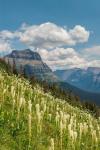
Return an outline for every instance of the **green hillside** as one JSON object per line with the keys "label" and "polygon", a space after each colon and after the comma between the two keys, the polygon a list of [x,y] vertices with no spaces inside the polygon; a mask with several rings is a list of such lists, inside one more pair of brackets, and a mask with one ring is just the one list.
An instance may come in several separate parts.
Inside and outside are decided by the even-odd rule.
{"label": "green hillside", "polygon": [[1,57],[0,60],[0,69],[2,69],[9,73],[11,72],[11,68],[9,64],[7,64]]}
{"label": "green hillside", "polygon": [[63,100],[55,98],[49,93],[45,94],[41,88],[37,85],[33,89],[27,80],[18,77],[14,75],[8,75],[4,70],[0,69],[0,150],[100,150],[100,118],[96,119],[87,112],[83,111],[76,107],[73,107]]}

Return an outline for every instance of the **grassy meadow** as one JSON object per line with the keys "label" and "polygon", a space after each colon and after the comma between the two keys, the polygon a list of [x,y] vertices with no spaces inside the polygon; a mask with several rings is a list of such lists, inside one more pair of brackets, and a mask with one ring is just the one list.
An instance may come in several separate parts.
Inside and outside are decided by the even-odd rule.
{"label": "grassy meadow", "polygon": [[42,89],[39,85],[35,86],[33,90],[29,82],[25,79],[20,78],[14,75],[8,75],[4,70],[0,70],[0,150],[100,150],[100,118],[96,119],[92,115],[85,111],[83,111],[76,107],[73,107],[63,100],[55,98],[49,93],[44,93]]}

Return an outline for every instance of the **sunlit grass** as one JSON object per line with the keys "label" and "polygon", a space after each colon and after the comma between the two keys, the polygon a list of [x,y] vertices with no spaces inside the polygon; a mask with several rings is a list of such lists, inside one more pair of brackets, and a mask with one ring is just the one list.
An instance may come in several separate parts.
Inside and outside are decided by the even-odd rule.
{"label": "sunlit grass", "polygon": [[4,71],[0,71],[0,149],[3,150],[100,150],[100,119],[96,119],[87,112],[83,111],[78,108],[73,107],[66,102],[62,100],[58,99],[54,99],[54,97],[49,93],[45,94],[39,86],[32,88],[28,81],[24,79],[21,79],[15,76],[10,76],[6,73]]}

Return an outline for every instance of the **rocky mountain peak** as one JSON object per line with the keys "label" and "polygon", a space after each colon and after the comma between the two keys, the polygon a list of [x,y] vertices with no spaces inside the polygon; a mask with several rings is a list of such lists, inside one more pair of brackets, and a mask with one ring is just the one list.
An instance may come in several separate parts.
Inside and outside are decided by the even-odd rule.
{"label": "rocky mountain peak", "polygon": [[33,60],[40,60],[41,61],[42,60],[40,55],[36,52],[29,49],[24,49],[26,50],[14,50],[8,55],[5,57],[14,58],[18,58],[25,59],[28,60],[26,59]]}
{"label": "rocky mountain peak", "polygon": [[27,77],[31,77],[33,76],[40,80],[53,81],[57,81],[57,78],[47,64],[43,62],[40,55],[36,52],[29,49],[24,49],[26,50],[15,50],[13,51],[9,54],[4,57],[5,60],[11,64],[12,67],[14,63],[16,64],[16,68],[19,74],[20,72],[20,68],[22,68],[22,69],[26,75]]}

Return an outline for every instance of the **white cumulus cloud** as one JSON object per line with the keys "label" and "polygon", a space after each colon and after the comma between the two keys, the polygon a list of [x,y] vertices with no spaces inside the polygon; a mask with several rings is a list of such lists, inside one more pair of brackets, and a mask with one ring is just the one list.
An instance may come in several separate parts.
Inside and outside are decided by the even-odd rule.
{"label": "white cumulus cloud", "polygon": [[71,31],[69,32],[73,40],[77,42],[82,43],[87,42],[89,38],[90,32],[88,31],[83,27],[79,25],[76,25],[73,29],[69,30]]}
{"label": "white cumulus cloud", "polygon": [[83,58],[72,48],[55,48],[54,50],[50,51],[49,51],[45,49],[39,49],[37,50],[40,54],[41,55],[43,60],[52,68],[55,70],[56,69],[64,69],[76,67],[86,67],[87,65],[87,61]]}
{"label": "white cumulus cloud", "polygon": [[96,45],[98,46],[93,46],[89,48],[84,49],[83,48],[82,53],[84,56],[89,58],[89,56],[91,60],[92,59],[99,58],[100,60],[100,45]]}
{"label": "white cumulus cloud", "polygon": [[84,54],[78,53],[75,49],[71,48],[56,48],[54,49],[50,51],[49,51],[45,49],[37,49],[37,50],[41,56],[45,63],[46,62],[53,70],[60,69],[76,68],[81,68],[94,67],[92,66],[96,67],[100,67],[100,59],[90,59],[90,57],[85,57]]}
{"label": "white cumulus cloud", "polygon": [[9,42],[2,40],[0,40],[0,55],[2,55],[6,53],[6,52],[10,52],[11,50],[11,44]]}
{"label": "white cumulus cloud", "polygon": [[79,43],[83,43],[88,41],[90,34],[90,32],[84,27],[80,25],[76,25],[74,28],[70,29],[56,25],[56,24],[49,22],[38,25],[30,25],[24,24],[18,29],[14,31],[4,30],[0,31],[0,53],[10,51],[12,47],[16,50],[16,46],[14,47],[15,42],[19,43],[19,45],[22,43],[26,45],[28,47],[38,51],[42,57],[45,63],[46,62],[51,68],[56,69],[63,69],[75,67],[81,68],[80,67],[96,66],[100,66],[100,57],[99,59],[100,53],[100,46],[95,46],[90,48],[84,49],[79,53],[73,48],[64,48],[66,47],[70,47],[75,45]]}
{"label": "white cumulus cloud", "polygon": [[10,43],[3,41],[0,40],[0,51],[4,51],[12,49],[11,48]]}
{"label": "white cumulus cloud", "polygon": [[39,24],[41,25],[24,26],[22,29],[22,33],[20,34],[20,38],[21,42],[22,42],[29,46],[36,48],[42,48],[51,49],[56,47],[69,46],[75,45],[77,43],[83,42],[83,43],[88,41],[89,35],[89,31],[87,31],[84,27],[80,26],[79,25],[74,27],[74,29],[70,29],[68,32],[68,30],[53,23],[47,22],[49,23]]}
{"label": "white cumulus cloud", "polygon": [[3,30],[1,31],[0,32],[0,39],[5,40],[14,39],[15,37],[15,32],[7,31],[9,30]]}
{"label": "white cumulus cloud", "polygon": [[49,22],[38,25],[28,25],[24,23],[20,28],[14,31],[4,30],[0,31],[0,40],[11,43],[16,39],[20,42],[24,44],[28,47],[30,47],[34,49],[39,48],[49,49],[53,49],[57,47],[72,46],[77,44],[78,43],[83,42],[87,42],[89,37],[89,31],[88,31],[83,27],[79,25],[75,26],[73,29],[69,29],[69,30],[50,22]]}

